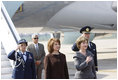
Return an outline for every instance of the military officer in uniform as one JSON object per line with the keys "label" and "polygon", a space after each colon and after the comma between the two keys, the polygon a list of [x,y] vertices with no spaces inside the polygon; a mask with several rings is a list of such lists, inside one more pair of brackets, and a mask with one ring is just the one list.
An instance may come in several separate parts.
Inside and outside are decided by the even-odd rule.
{"label": "military officer in uniform", "polygon": [[14,50],[9,53],[8,56],[9,59],[14,60],[15,63],[12,75],[12,78],[17,79],[36,79],[35,67],[34,60],[32,53],[26,51],[27,43],[25,39],[21,39],[20,41],[19,39],[18,46],[15,50]]}
{"label": "military officer in uniform", "polygon": [[[87,50],[91,51],[94,55],[94,62],[96,71],[98,71],[97,57],[97,52],[95,43],[91,42],[88,42],[88,46]],[[80,33],[82,33],[82,36],[86,37],[89,41],[90,35],[90,31],[93,29],[89,26],[84,26],[86,27],[82,27],[80,30]],[[75,42],[73,46],[72,45],[72,50],[75,51],[79,51],[79,48],[78,50],[77,46]]]}

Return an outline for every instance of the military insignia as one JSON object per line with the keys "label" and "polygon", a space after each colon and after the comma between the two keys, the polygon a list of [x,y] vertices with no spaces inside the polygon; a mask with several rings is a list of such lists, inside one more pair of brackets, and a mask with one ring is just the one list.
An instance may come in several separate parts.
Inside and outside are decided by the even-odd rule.
{"label": "military insignia", "polygon": [[18,59],[19,63],[21,60],[19,57]]}
{"label": "military insignia", "polygon": [[86,28],[86,31],[89,32],[89,28]]}
{"label": "military insignia", "polygon": [[94,49],[93,49],[94,51],[96,50]]}
{"label": "military insignia", "polygon": [[31,55],[29,53],[29,59],[32,59]]}
{"label": "military insignia", "polygon": [[[18,54],[17,59],[20,62],[21,61],[21,57]],[[18,53],[19,54],[19,53]]]}

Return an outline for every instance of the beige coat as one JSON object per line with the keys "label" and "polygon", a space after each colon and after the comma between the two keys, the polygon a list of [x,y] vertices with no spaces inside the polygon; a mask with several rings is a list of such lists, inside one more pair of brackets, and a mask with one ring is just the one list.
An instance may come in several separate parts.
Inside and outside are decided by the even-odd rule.
{"label": "beige coat", "polygon": [[34,44],[33,43],[29,45],[27,49],[28,51],[32,53],[34,57],[34,61],[39,60],[41,61],[41,63],[39,67],[42,68],[43,68],[44,64],[44,60],[43,62],[45,55],[45,53],[43,44],[38,43],[39,48],[38,55],[36,52]]}

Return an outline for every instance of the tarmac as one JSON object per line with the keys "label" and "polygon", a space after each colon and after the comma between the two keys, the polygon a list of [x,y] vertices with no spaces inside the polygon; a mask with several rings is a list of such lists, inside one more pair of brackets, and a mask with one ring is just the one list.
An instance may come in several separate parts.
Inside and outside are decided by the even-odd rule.
{"label": "tarmac", "polygon": [[[96,44],[97,48],[98,65],[97,79],[117,79],[117,39],[115,38],[111,39],[113,38],[109,39],[104,39],[104,36],[101,36],[99,39],[99,37],[94,39],[93,42]],[[62,44],[61,47],[60,52],[64,53],[66,55],[67,65],[68,65],[69,77],[70,79],[74,79],[74,75],[76,71],[75,67],[74,66],[73,57],[75,53],[75,52],[71,50],[72,44],[66,45],[68,44],[64,45],[66,44]],[[46,54],[48,54],[47,47],[47,42],[41,42],[43,45],[44,43]],[[44,72],[43,70],[42,78],[44,78]]]}

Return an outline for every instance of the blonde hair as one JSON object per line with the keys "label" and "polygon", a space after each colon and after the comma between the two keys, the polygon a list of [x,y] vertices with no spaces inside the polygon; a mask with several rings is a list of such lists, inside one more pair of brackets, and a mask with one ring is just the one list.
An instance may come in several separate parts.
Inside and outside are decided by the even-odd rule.
{"label": "blonde hair", "polygon": [[49,39],[47,47],[48,48],[48,52],[51,53],[55,50],[53,48],[54,42],[58,42],[59,44],[60,45],[61,45],[60,42],[60,40],[56,38],[52,38],[50,39]]}
{"label": "blonde hair", "polygon": [[87,41],[88,44],[88,39],[83,36],[80,36],[76,41],[77,48],[80,49],[80,44],[83,42]]}

